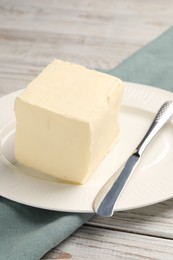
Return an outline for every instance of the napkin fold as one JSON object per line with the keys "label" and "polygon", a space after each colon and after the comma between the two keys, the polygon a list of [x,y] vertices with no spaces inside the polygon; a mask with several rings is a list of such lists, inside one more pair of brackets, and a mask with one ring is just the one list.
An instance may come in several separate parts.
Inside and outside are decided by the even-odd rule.
{"label": "napkin fold", "polygon": [[92,216],[94,214],[82,214],[58,212],[35,208],[17,203],[11,201],[4,198],[0,197],[0,260],[37,260],[52,248],[58,244],[72,233]]}
{"label": "napkin fold", "polygon": [[152,86],[170,91],[173,91],[173,27],[167,30],[167,31],[157,38],[148,44],[131,56],[118,65],[117,67],[107,72],[108,74],[115,75],[125,81],[138,83]]}
{"label": "napkin fold", "polygon": [[[48,251],[66,238],[94,215],[92,214],[66,213],[35,208],[13,202],[2,197],[0,197],[0,260],[38,260]],[[125,81],[140,83],[157,87],[162,88],[166,90],[173,91],[173,27],[159,37],[131,56],[116,67],[106,73],[119,77]]]}

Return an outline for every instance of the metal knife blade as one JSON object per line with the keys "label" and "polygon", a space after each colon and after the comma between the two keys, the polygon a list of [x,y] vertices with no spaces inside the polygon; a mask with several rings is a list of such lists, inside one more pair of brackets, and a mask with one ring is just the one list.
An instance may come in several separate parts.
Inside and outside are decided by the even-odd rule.
{"label": "metal knife blade", "polygon": [[[94,209],[97,213],[98,214],[104,216],[110,216],[113,214],[113,210],[112,210],[120,194],[123,190],[125,188],[125,184],[127,184],[128,178],[129,178],[131,173],[133,172],[139,161],[140,157],[137,153],[134,153],[134,154],[130,156],[126,163],[115,173],[117,173],[116,177],[114,174],[113,176],[116,181],[114,182],[112,178],[111,182],[112,180],[112,186],[109,190],[108,193],[105,186],[101,189],[94,202]],[[97,205],[99,205],[98,209]],[[104,195],[105,192],[105,197]]]}
{"label": "metal knife blade", "polygon": [[128,159],[110,179],[103,186],[96,196],[93,204],[93,208],[94,212],[101,216],[108,217],[112,216],[113,214],[116,203],[119,197],[126,185],[128,180],[132,174],[140,160],[141,157],[146,148],[153,138],[165,124],[170,118],[173,114],[173,101],[166,101],[161,107],[155,117],[152,123],[144,137],[140,143],[137,147],[135,151]]}

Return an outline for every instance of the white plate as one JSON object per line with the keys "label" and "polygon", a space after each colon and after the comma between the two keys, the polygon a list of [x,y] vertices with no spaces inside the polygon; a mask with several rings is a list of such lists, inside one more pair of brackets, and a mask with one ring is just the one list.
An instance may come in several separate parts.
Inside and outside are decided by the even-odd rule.
{"label": "white plate", "polygon": [[[0,195],[11,200],[32,206],[52,210],[75,212],[92,212],[92,205],[94,198],[101,187],[106,181],[127,158],[136,147],[148,128],[155,114],[164,101],[173,99],[173,93],[154,88],[147,86],[131,83],[125,83],[125,91],[122,108],[120,115],[121,134],[120,141],[117,146],[113,149],[101,163],[86,184],[82,185],[75,185],[63,183],[27,168],[17,165],[14,154],[15,116],[13,110],[15,97],[19,95],[20,91],[15,92],[0,99]],[[156,203],[167,199],[173,197],[173,123],[171,120],[164,128],[154,140],[145,153],[141,162],[128,183],[123,193],[117,203],[116,210],[126,210]]]}

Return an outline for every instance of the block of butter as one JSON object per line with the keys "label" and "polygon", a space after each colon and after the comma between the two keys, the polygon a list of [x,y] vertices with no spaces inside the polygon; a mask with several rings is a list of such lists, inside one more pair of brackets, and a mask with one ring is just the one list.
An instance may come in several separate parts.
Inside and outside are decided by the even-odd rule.
{"label": "block of butter", "polygon": [[119,133],[118,117],[123,91],[123,84],[118,78],[93,70],[88,69],[82,66],[58,60],[55,60],[43,70],[40,75],[35,78],[15,101],[16,126],[15,149],[15,153],[17,161],[22,164],[56,177],[67,181],[81,184],[85,182],[93,171],[108,152],[117,140]]}

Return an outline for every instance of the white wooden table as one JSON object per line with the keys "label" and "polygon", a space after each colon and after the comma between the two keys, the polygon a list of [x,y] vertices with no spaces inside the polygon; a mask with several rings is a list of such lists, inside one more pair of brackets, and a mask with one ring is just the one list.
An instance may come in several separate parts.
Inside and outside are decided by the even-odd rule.
{"label": "white wooden table", "polygon": [[[83,1],[77,0],[65,0],[61,1],[55,0],[32,0],[28,1],[22,0],[0,0],[0,96],[25,87],[52,59],[57,58],[74,62],[93,68],[111,69],[134,52],[156,37],[173,24],[173,0],[139,0],[99,0],[87,0]],[[164,260],[173,259],[173,199],[145,208],[117,213],[110,219],[95,217],[62,243],[45,255],[43,259],[108,259],[159,259]]]}

